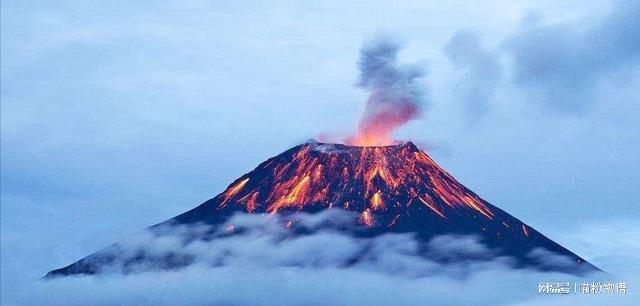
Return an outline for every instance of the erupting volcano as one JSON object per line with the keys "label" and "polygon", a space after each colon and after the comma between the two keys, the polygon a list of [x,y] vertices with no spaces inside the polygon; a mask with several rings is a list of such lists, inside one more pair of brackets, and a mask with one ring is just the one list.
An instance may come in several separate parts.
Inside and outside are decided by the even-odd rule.
{"label": "erupting volcano", "polygon": [[[576,273],[598,269],[583,259],[549,239],[528,225],[487,202],[461,184],[439,166],[425,153],[410,142],[387,146],[363,147],[310,142],[292,148],[264,162],[252,171],[238,178],[223,192],[192,210],[160,224],[207,224],[214,228],[224,226],[234,213],[261,214],[266,220],[276,214],[288,217],[287,226],[295,230],[296,212],[315,213],[326,210],[342,210],[358,214],[358,225],[350,233],[359,237],[370,237],[387,233],[414,233],[420,241],[426,242],[439,235],[476,235],[488,246],[499,251],[494,255],[512,257],[516,266]],[[103,266],[114,260],[112,252],[108,256],[101,251],[64,268],[49,272],[48,277],[73,274],[88,274],[99,273]],[[570,259],[569,265],[549,266],[530,256],[531,251],[543,249],[554,255]],[[126,259],[133,264],[137,261],[145,260],[144,255],[138,254],[133,258]]]}
{"label": "erupting volcano", "polygon": [[[161,226],[206,224],[210,229],[196,237],[189,237],[182,243],[187,246],[191,241],[216,239],[217,232],[234,232],[235,224],[227,224],[234,214],[258,214],[268,220],[274,216],[283,217],[292,236],[309,234],[296,228],[297,213],[315,214],[329,210],[342,211],[356,216],[354,225],[335,229],[357,238],[375,237],[391,233],[411,234],[425,246],[436,237],[445,235],[478,237],[492,251],[491,256],[434,256],[425,251],[423,257],[440,262],[487,260],[509,257],[515,267],[578,273],[598,269],[583,259],[549,239],[528,225],[487,202],[461,184],[412,143],[393,141],[392,134],[395,129],[420,115],[423,95],[414,81],[423,75],[421,70],[413,66],[395,64],[399,45],[383,40],[363,47],[358,65],[361,72],[359,86],[371,92],[362,117],[355,133],[342,144],[331,144],[312,141],[292,148],[264,162],[252,171],[235,180],[225,191],[188,212],[150,228],[155,234]],[[49,272],[48,277],[75,274],[95,274],[106,270],[117,261],[127,272],[129,267],[145,261],[152,262],[152,266],[169,269],[189,265],[192,259],[187,256],[177,256],[179,250],[172,250],[164,254],[152,256],[142,251],[122,255],[116,244],[66,267]],[[356,256],[348,262],[356,264],[361,259]]]}

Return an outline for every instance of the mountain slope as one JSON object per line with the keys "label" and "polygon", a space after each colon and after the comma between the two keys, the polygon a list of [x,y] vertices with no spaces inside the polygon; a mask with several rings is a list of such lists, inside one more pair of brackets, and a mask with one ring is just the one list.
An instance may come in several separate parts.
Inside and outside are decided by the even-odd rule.
{"label": "mountain slope", "polygon": [[[349,230],[352,236],[368,237],[389,233],[414,233],[416,238],[425,243],[440,235],[474,235],[496,252],[493,256],[506,256],[512,258],[515,266],[575,273],[597,270],[593,265],[543,235],[518,219],[487,202],[461,184],[439,166],[426,154],[410,142],[396,145],[379,147],[359,147],[311,142],[294,147],[262,163],[252,171],[235,180],[226,190],[214,198],[187,212],[151,228],[156,228],[169,224],[208,224],[213,228],[223,225],[235,213],[294,215],[299,211],[314,213],[330,209],[341,209],[358,215],[358,230]],[[75,274],[95,274],[115,259],[114,252],[101,251],[66,267],[51,271],[46,277]],[[158,268],[174,268],[188,264],[188,260],[169,256],[155,261]],[[540,260],[540,256],[564,258],[562,264],[549,265],[550,258]],[[149,260],[142,254],[138,254],[131,262]],[[429,258],[433,260],[444,260],[441,258]]]}

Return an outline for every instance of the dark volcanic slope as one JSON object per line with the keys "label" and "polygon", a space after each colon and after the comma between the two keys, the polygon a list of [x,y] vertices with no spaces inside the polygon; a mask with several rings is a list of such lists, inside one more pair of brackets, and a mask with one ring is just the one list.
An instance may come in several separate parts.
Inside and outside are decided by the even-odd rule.
{"label": "dark volcanic slope", "polygon": [[[240,211],[250,213],[292,213],[298,211],[312,212],[338,208],[358,213],[361,230],[353,234],[369,236],[392,232],[414,232],[419,240],[425,242],[435,236],[445,234],[478,235],[487,246],[500,251],[498,255],[514,257],[517,266],[557,270],[573,273],[597,269],[583,259],[543,235],[526,224],[487,202],[461,184],[439,166],[426,154],[410,143],[380,147],[357,147],[334,144],[308,143],[294,147],[260,164],[257,168],[234,181],[223,193],[197,207],[166,222],[182,224],[207,223],[215,226],[223,223],[234,213]],[[113,260],[99,252],[68,266],[52,271],[47,276],[78,274],[92,274],[100,271],[100,265]],[[571,260],[575,265],[544,267],[529,256],[535,248],[542,248]]]}

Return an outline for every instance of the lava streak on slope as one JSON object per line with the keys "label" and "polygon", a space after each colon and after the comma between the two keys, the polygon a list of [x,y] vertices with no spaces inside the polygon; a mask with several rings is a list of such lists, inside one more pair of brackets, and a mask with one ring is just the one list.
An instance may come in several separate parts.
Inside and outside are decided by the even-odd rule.
{"label": "lava streak on slope", "polygon": [[222,193],[218,208],[222,209],[229,205],[242,208],[248,212],[264,212],[275,213],[283,209],[302,210],[308,208],[321,208],[342,207],[347,210],[356,211],[362,215],[363,224],[369,226],[373,224],[374,212],[392,211],[394,217],[393,224],[401,222],[405,208],[411,205],[425,205],[435,217],[446,219],[448,214],[471,214],[483,218],[492,219],[494,214],[485,202],[458,182],[438,165],[425,153],[421,151],[410,142],[391,146],[369,147],[360,147],[335,144],[325,144],[313,142],[291,149],[291,154],[282,154],[269,160],[235,182]]}
{"label": "lava streak on slope", "polygon": [[[189,211],[150,228],[153,231],[166,225],[206,224],[214,226],[200,239],[213,239],[218,231],[228,236],[242,232],[242,226],[229,223],[234,215],[248,213],[265,215],[264,221],[283,220],[282,225],[292,237],[308,234],[310,230],[297,227],[299,212],[314,214],[333,209],[337,215],[347,214],[351,221],[344,223],[337,217],[335,224],[325,225],[333,231],[343,231],[358,239],[393,233],[413,235],[424,249],[424,257],[433,260],[447,262],[452,260],[448,253],[445,257],[427,252],[432,239],[440,235],[451,237],[471,235],[486,244],[488,253],[483,252],[481,257],[464,257],[454,260],[484,260],[507,255],[516,267],[529,267],[577,274],[598,269],[580,257],[551,240],[516,218],[483,200],[456,180],[410,142],[391,146],[362,147],[312,142],[294,147],[266,161],[250,172],[237,179],[222,193]],[[76,274],[93,274],[114,261],[113,248],[95,253],[71,265],[50,272],[47,277]],[[549,259],[540,260],[530,254],[537,249],[544,249],[567,258],[561,266],[548,266]],[[150,259],[140,254],[135,258],[125,258],[124,262],[131,263],[150,261],[160,267],[171,267],[176,264],[172,256]]]}

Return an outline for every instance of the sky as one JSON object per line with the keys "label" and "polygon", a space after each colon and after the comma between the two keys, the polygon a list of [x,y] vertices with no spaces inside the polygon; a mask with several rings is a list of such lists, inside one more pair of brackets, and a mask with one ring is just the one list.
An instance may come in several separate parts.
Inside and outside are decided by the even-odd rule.
{"label": "sky", "polygon": [[474,1],[400,1],[392,6],[385,1],[319,1],[312,2],[228,1],[129,2],[125,1],[3,1],[1,5],[1,257],[3,301],[54,268],[61,267],[149,226],[188,210],[221,192],[230,182],[268,158],[318,135],[349,135],[356,128],[368,94],[359,87],[357,61],[362,44],[379,35],[389,35],[400,43],[399,62],[420,65],[424,74],[418,81],[425,95],[422,116],[397,131],[396,139],[414,141],[469,189],[607,271],[627,270],[638,254],[640,179],[640,34],[640,7],[636,1],[486,1],[481,7]]}

